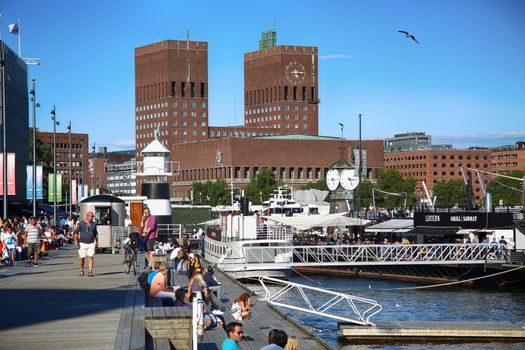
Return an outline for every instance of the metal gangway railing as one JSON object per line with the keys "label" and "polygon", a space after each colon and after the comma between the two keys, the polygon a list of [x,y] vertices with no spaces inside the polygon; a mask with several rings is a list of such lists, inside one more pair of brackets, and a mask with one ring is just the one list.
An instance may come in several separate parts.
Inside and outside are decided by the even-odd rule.
{"label": "metal gangway railing", "polygon": [[174,239],[181,239],[183,234],[182,228],[182,224],[159,224],[157,225],[159,237],[163,240]]}
{"label": "metal gangway railing", "polygon": [[311,246],[232,247],[220,258],[220,263],[216,262],[219,267],[227,270],[235,265],[245,265],[274,263],[280,265],[284,268],[298,266],[349,266],[394,265],[437,265],[478,264],[503,264],[508,262],[510,258],[510,252],[504,245],[496,244],[481,244],[470,243],[466,244],[418,244],[402,245],[398,244],[386,245],[335,245]]}
{"label": "metal gangway railing", "polygon": [[[259,281],[264,289],[265,293],[264,300],[273,305],[291,309],[355,324],[375,326],[375,323],[370,322],[370,318],[382,310],[382,306],[374,300],[346,294],[278,279],[270,277],[260,277]],[[272,285],[272,287],[268,287],[267,283]]]}

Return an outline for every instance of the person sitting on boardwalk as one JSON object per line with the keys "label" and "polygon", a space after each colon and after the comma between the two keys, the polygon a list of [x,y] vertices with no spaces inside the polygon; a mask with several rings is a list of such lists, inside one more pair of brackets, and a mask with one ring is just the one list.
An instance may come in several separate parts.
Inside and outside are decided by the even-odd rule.
{"label": "person sitting on boardwalk", "polygon": [[282,330],[276,329],[271,329],[268,335],[268,345],[264,346],[259,350],[284,350],[284,347],[287,345],[288,339],[287,333]]}
{"label": "person sitting on boardwalk", "polygon": [[219,315],[216,315],[210,312],[205,312],[203,315],[203,322],[204,330],[210,330],[216,328],[221,328],[224,326],[224,322],[225,322],[223,317]]}
{"label": "person sitting on boardwalk", "polygon": [[201,270],[200,269],[195,271],[195,273],[188,282],[188,286],[187,290],[186,299],[191,302],[196,295],[198,299],[208,300],[208,291],[206,283],[204,281]]}
{"label": "person sitting on boardwalk", "polygon": [[222,343],[221,350],[240,350],[238,343],[240,342],[244,333],[242,328],[242,324],[237,322],[232,322],[226,325],[225,330],[227,334],[227,339]]}
{"label": "person sitting on boardwalk", "polygon": [[161,263],[159,262],[155,262],[153,268],[148,275],[147,280],[148,283],[151,287],[153,279],[156,275],[157,275],[159,270],[161,266]]}
{"label": "person sitting on boardwalk", "polygon": [[232,305],[231,312],[234,318],[239,321],[248,319],[251,314],[251,297],[249,293],[245,292],[238,297],[234,300]]}
{"label": "person sitting on boardwalk", "polygon": [[170,298],[174,303],[176,299],[175,296],[175,292],[171,289],[167,287],[167,276],[168,270],[165,265],[161,265],[158,269],[157,274],[153,277],[150,289],[150,296],[156,298]]}
{"label": "person sitting on boardwalk", "polygon": [[300,350],[300,347],[297,338],[294,336],[290,336],[288,339],[286,346],[283,348],[286,350]]}
{"label": "person sitting on boardwalk", "polygon": [[207,272],[203,275],[204,281],[205,281],[207,285],[209,290],[216,293],[218,299],[221,300],[222,296],[222,287],[221,283],[218,282],[214,275],[214,270],[212,266],[211,266],[205,271]]}

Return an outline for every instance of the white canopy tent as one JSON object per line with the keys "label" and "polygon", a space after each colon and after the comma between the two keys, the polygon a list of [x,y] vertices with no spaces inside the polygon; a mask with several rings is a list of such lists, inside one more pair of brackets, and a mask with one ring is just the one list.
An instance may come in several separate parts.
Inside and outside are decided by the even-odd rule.
{"label": "white canopy tent", "polygon": [[370,220],[346,217],[347,212],[343,213],[340,213],[324,215],[298,216],[292,217],[272,215],[274,216],[264,216],[265,219],[271,220],[301,230],[306,230],[317,227],[335,227],[358,226],[365,226],[370,224]]}
{"label": "white canopy tent", "polygon": [[366,228],[364,232],[371,233],[390,233],[394,232],[401,233],[405,233],[413,231],[414,227],[414,219],[391,219],[386,221],[385,221],[372,226]]}

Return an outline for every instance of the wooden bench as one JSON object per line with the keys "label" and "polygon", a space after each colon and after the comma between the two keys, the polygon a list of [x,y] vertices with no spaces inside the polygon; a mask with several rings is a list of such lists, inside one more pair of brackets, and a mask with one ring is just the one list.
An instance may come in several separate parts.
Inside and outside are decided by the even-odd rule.
{"label": "wooden bench", "polygon": [[[152,298],[152,302],[153,306],[144,308],[144,325],[147,331],[156,344],[158,339],[169,339],[169,341],[177,350],[192,349],[192,308],[188,306],[181,307],[169,306],[162,306],[162,300],[157,298]],[[159,345],[165,343],[164,341],[159,341]]]}
{"label": "wooden bench", "polygon": [[114,349],[144,350],[146,346],[146,337],[144,325],[144,292],[136,282],[136,279],[132,277],[133,281],[129,283],[133,285],[127,293],[114,345]]}

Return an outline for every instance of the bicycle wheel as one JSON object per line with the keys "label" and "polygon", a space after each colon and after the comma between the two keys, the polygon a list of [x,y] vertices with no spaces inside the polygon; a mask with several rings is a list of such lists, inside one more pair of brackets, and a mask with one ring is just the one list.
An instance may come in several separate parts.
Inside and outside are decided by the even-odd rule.
{"label": "bicycle wheel", "polygon": [[126,251],[124,255],[124,270],[126,274],[129,274],[131,266],[131,258],[130,253]]}
{"label": "bicycle wheel", "polygon": [[137,253],[135,250],[132,255],[132,259],[131,263],[133,267],[133,272],[135,276],[137,273]]}

